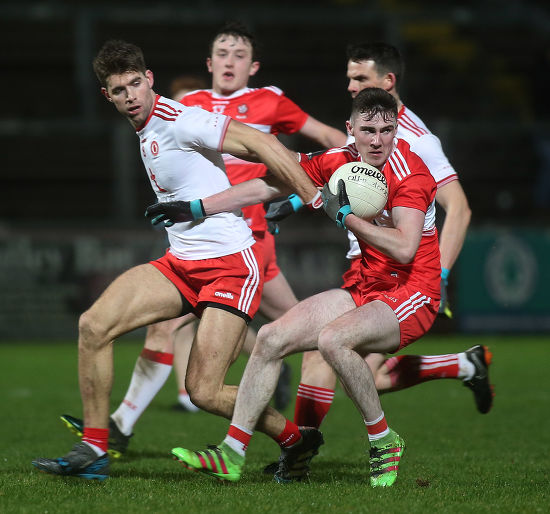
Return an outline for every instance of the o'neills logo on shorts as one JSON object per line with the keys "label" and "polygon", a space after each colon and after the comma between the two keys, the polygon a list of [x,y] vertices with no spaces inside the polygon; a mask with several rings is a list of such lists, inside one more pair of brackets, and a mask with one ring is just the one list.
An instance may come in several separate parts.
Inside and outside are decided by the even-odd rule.
{"label": "o'neills logo on shorts", "polygon": [[214,296],[219,297],[230,299],[234,299],[234,297],[232,293],[228,292],[222,292],[216,291],[214,294]]}

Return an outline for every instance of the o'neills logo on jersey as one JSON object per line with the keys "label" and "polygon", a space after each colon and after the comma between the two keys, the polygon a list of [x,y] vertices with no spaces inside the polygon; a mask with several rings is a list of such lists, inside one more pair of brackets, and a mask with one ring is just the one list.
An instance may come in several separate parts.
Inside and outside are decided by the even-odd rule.
{"label": "o'neills logo on jersey", "polygon": [[222,292],[216,291],[214,294],[214,296],[219,297],[230,299],[234,299],[234,297],[232,293],[228,292]]}
{"label": "o'neills logo on jersey", "polygon": [[247,113],[248,109],[248,107],[246,104],[242,104],[237,107],[237,110],[239,114],[243,114]]}
{"label": "o'neills logo on jersey", "polygon": [[150,146],[151,152],[153,156],[157,156],[159,152],[159,146],[157,142],[153,140]]}
{"label": "o'neills logo on jersey", "polygon": [[358,173],[362,174],[366,176],[371,176],[382,182],[385,185],[387,185],[386,177],[379,170],[368,167],[365,167],[360,165],[356,165],[351,168],[351,173]]}

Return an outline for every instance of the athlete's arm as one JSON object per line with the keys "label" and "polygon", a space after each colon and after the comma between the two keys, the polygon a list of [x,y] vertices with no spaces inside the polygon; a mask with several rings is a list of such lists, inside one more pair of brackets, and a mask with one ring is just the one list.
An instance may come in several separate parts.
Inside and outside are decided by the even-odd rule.
{"label": "athlete's arm", "polygon": [[408,207],[393,207],[392,212],[392,219],[395,227],[381,227],[360,218],[351,213],[345,218],[345,226],[354,233],[357,237],[401,264],[407,264],[413,261],[420,243],[426,214],[420,210]]}
{"label": "athlete's arm", "polygon": [[441,259],[441,267],[450,270],[454,264],[462,248],[471,216],[471,211],[469,207],[467,199],[459,181],[455,180],[438,188],[436,195],[436,202],[442,206],[445,211],[445,219],[439,236]]}
{"label": "athlete's arm", "polygon": [[275,176],[285,183],[303,199],[308,203],[320,197],[316,187],[298,163],[296,159],[296,154],[287,149],[274,135],[264,133],[231,119],[222,146],[223,152],[244,158],[251,157],[260,159]]}
{"label": "athlete's arm", "polygon": [[393,207],[391,212],[393,227],[381,227],[370,221],[364,220],[355,215],[351,210],[344,182],[340,180],[337,187],[337,193],[333,194],[326,183],[322,192],[324,209],[331,219],[335,220],[338,226],[352,231],[357,238],[362,240],[391,258],[402,264],[408,264],[414,259],[420,243],[425,219],[425,213],[419,209],[407,207]]}
{"label": "athlete's arm", "polygon": [[345,133],[335,128],[325,124],[310,116],[309,116],[305,123],[299,131],[300,134],[314,140],[325,148],[329,148],[345,146],[347,138]]}
{"label": "athlete's arm", "polygon": [[276,177],[269,175],[261,178],[256,178],[231,187],[221,192],[206,198],[189,201],[177,201],[156,203],[147,207],[145,216],[150,219],[153,225],[163,224],[168,227],[176,223],[197,220],[207,216],[223,212],[233,212],[246,206],[264,202],[288,193],[290,189]]}
{"label": "athlete's arm", "polygon": [[246,206],[262,203],[289,193],[290,189],[276,177],[268,174],[267,176],[246,181],[233,186],[221,192],[202,199],[205,215],[210,215],[225,212],[232,212]]}

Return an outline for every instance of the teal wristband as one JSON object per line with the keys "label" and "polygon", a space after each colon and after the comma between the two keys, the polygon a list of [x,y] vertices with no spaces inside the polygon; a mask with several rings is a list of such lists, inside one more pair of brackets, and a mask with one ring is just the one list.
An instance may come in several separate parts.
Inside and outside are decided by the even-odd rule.
{"label": "teal wristband", "polygon": [[448,283],[448,277],[450,273],[450,270],[446,268],[442,268],[441,273],[441,277],[443,281],[444,281],[447,286]]}
{"label": "teal wristband", "polygon": [[194,220],[197,220],[202,218],[205,217],[205,213],[201,199],[197,199],[199,200],[194,200],[190,202],[190,210]]}
{"label": "teal wristband", "polygon": [[299,196],[295,194],[291,194],[288,198],[288,200],[292,206],[294,212],[298,211],[304,204],[303,203]]}
{"label": "teal wristband", "polygon": [[336,223],[339,228],[342,228],[347,229],[345,222],[346,216],[353,212],[352,211],[350,205],[345,205],[340,208],[340,209],[337,214],[336,219]]}

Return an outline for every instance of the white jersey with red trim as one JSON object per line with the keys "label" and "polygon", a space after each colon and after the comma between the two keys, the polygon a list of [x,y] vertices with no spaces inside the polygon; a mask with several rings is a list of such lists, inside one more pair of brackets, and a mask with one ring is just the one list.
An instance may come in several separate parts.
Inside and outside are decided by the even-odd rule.
{"label": "white jersey with red trim", "polygon": [[[378,225],[384,227],[394,227],[391,212],[394,207],[407,207],[425,211],[425,217],[420,244],[413,261],[408,264],[402,264],[362,241],[359,242],[362,257],[363,275],[370,276],[393,277],[402,283],[406,282],[418,284],[426,292],[438,297],[440,289],[440,258],[435,221],[435,199],[436,185],[434,179],[420,157],[410,150],[410,146],[405,140],[396,139],[394,149],[383,169],[388,185],[388,199],[384,210],[373,221]],[[346,162],[361,161],[361,156],[353,143],[343,148],[334,148],[301,163],[302,167],[318,187],[328,182],[335,170]]]}
{"label": "white jersey with red trim", "polygon": [[[309,115],[297,105],[284,95],[283,91],[274,86],[258,88],[244,88],[227,96],[219,95],[211,89],[196,90],[187,94],[181,99],[181,103],[188,106],[197,106],[214,113],[221,113],[266,133],[277,134],[281,133],[292,134],[299,131],[305,123]],[[237,184],[251,179],[265,176],[267,168],[263,164],[249,162],[227,154],[223,155],[227,173],[231,184]],[[268,225],[264,218],[265,210],[261,204],[243,208],[243,213],[246,221],[253,231],[265,231]]]}
{"label": "white jersey with red trim", "polygon": [[[230,118],[221,114],[214,114],[198,108],[186,107],[180,103],[157,95],[151,115],[137,132],[140,142],[141,156],[152,187],[156,194],[158,202],[164,202],[181,200],[190,201],[210,196],[230,187],[221,154],[222,145]],[[238,252],[251,246],[254,242],[251,232],[241,216],[235,213],[220,213],[197,221],[178,223],[166,228],[170,244],[170,252],[180,259],[194,260],[218,257]]]}
{"label": "white jersey with red trim", "polygon": [[[453,181],[458,179],[457,173],[451,165],[443,151],[441,143],[438,137],[431,133],[423,121],[413,112],[404,105],[399,109],[398,118],[398,126],[396,137],[404,140],[408,142],[412,151],[421,157],[423,161],[434,178],[438,188]],[[358,242],[353,233],[348,231],[348,236],[350,247],[346,256],[349,260],[360,256],[360,251]],[[353,142],[355,138],[349,137],[348,143]]]}

